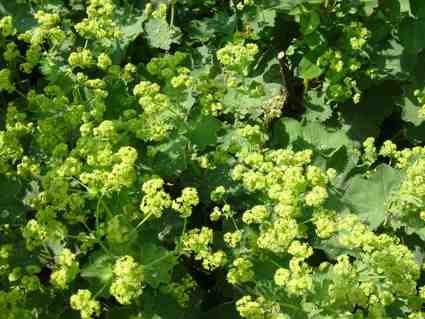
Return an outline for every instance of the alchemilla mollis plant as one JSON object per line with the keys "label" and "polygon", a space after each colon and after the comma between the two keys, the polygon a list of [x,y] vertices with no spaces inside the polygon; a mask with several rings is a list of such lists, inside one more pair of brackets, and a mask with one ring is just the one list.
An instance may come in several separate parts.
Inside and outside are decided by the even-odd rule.
{"label": "alchemilla mollis plant", "polygon": [[425,1],[419,0],[7,0],[0,2],[0,319],[205,319],[214,318],[235,319],[425,319]]}

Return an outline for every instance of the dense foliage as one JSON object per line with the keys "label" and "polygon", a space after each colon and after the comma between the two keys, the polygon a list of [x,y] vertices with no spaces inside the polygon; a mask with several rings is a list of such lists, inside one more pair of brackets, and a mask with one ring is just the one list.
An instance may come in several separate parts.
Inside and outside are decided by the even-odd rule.
{"label": "dense foliage", "polygon": [[425,319],[425,0],[5,0],[0,2],[0,318],[9,319],[126,319],[209,319],[400,318]]}

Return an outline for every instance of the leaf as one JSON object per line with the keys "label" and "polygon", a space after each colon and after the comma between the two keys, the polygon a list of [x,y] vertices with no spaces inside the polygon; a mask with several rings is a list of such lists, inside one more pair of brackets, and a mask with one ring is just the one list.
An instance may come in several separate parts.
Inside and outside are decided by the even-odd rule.
{"label": "leaf", "polygon": [[230,15],[226,12],[219,11],[211,17],[208,17],[201,20],[192,20],[190,23],[190,38],[199,41],[203,43],[207,42],[218,36],[223,39],[231,35],[234,29],[237,22],[235,15]]}
{"label": "leaf", "polygon": [[170,50],[171,44],[177,42],[174,35],[175,31],[170,28],[166,20],[154,18],[145,23],[145,27],[146,37],[151,47],[166,50]]}
{"label": "leaf", "polygon": [[385,221],[386,215],[386,203],[390,196],[392,191],[400,185],[401,179],[401,175],[399,171],[387,165],[383,164],[376,168],[376,170],[368,180],[358,174],[348,181],[348,186],[342,200],[352,208],[353,212],[359,215],[363,221],[367,222],[373,230],[378,227]]}
{"label": "leaf", "polygon": [[14,27],[20,32],[24,32],[36,26],[36,22],[35,18],[31,15],[31,7],[26,3],[18,3],[18,1],[2,1],[0,4],[0,16],[7,16],[9,15],[13,17]]}
{"label": "leaf", "polygon": [[250,116],[252,118],[258,118],[262,114],[262,110],[261,106],[266,102],[266,99],[259,97],[252,97],[248,95],[244,94],[240,92],[236,89],[229,89],[227,93],[226,93],[221,101],[224,105],[226,109],[228,109],[242,117]]}
{"label": "leaf", "polygon": [[309,122],[324,122],[332,117],[332,109],[330,104],[326,103],[325,96],[324,94],[320,95],[319,94],[318,90],[308,90],[305,94],[305,103],[306,109],[304,114],[304,118]]}
{"label": "leaf", "polygon": [[276,147],[285,148],[289,146],[297,140],[302,136],[302,127],[301,123],[294,119],[290,118],[283,118],[276,122],[273,128],[273,138],[272,142]]}
{"label": "leaf", "polygon": [[187,165],[187,153],[188,139],[184,136],[175,136],[170,137],[170,140],[152,148],[155,150],[153,151],[157,153],[153,160],[151,165],[163,176],[172,176],[180,174],[182,170],[186,169]]}
{"label": "leaf", "polygon": [[346,146],[342,146],[328,157],[326,163],[326,168],[332,168],[336,170],[338,174],[335,180],[335,185],[340,188],[342,188],[347,178],[351,172],[356,166],[359,160],[359,156],[356,156],[356,153],[350,152],[348,151]]}
{"label": "leaf", "polygon": [[389,73],[395,77],[399,76],[403,71],[403,59],[404,47],[395,41],[389,41],[388,46],[384,50],[380,52],[376,62],[381,68],[387,70],[385,71]]}
{"label": "leaf", "polygon": [[412,14],[419,18],[425,18],[425,1],[421,0],[410,0],[410,6]]}
{"label": "leaf", "polygon": [[379,7],[379,3],[378,0],[362,0],[362,1],[364,4],[364,9],[367,15],[369,16],[373,13],[375,9]]}
{"label": "leaf", "polygon": [[207,319],[228,318],[237,318],[239,317],[234,305],[233,304],[225,303],[227,304],[222,304],[215,307],[209,310],[209,311],[202,315],[202,318]]}
{"label": "leaf", "polygon": [[311,11],[306,14],[301,15],[300,24],[301,30],[304,35],[306,35],[310,34],[315,31],[320,24],[320,18],[319,14],[315,11]]}
{"label": "leaf", "polygon": [[263,9],[259,7],[258,6],[257,17],[256,21],[258,25],[263,27],[265,26],[269,27],[273,27],[275,23],[276,15],[276,10],[272,9]]}
{"label": "leaf", "polygon": [[425,48],[425,19],[419,20],[409,18],[402,21],[400,26],[399,33],[400,38],[401,42],[404,46],[406,51],[410,53],[417,53],[421,50]]}
{"label": "leaf", "polygon": [[11,224],[13,225],[21,221],[25,216],[25,208],[20,197],[23,191],[22,186],[18,181],[0,174],[0,224]]}
{"label": "leaf", "polygon": [[141,254],[141,258],[143,266],[144,280],[150,285],[156,289],[160,284],[168,284],[171,280],[172,271],[174,267],[177,263],[177,259],[175,255],[171,252],[160,246],[153,244],[142,245]]}
{"label": "leaf", "polygon": [[303,134],[302,136],[305,141],[312,145],[319,150],[335,150],[343,146],[347,146],[348,148],[352,148],[355,146],[355,142],[351,140],[343,130],[329,130],[323,125],[314,121],[313,123],[307,123],[304,127],[302,132]]}
{"label": "leaf", "polygon": [[146,19],[146,15],[140,15],[142,16],[134,17],[126,22],[122,28],[123,36],[121,39],[122,43],[122,47],[126,47],[127,46],[139,36],[143,31],[143,23],[144,23]]}
{"label": "leaf", "polygon": [[418,113],[420,108],[416,98],[411,94],[408,93],[402,98],[401,103],[402,119],[407,122],[409,122],[417,126],[421,125],[424,121],[423,119],[419,118]]}
{"label": "leaf", "polygon": [[411,13],[411,9],[410,0],[399,0],[400,2],[400,11],[403,12]]}
{"label": "leaf", "polygon": [[279,5],[277,7],[282,10],[289,11],[290,11],[300,4],[307,3],[318,4],[322,3],[322,0],[280,0],[279,3]]}
{"label": "leaf", "polygon": [[306,55],[305,55],[300,62],[298,66],[299,70],[300,76],[305,80],[313,79],[318,77],[322,74],[323,70],[314,63],[311,58]]}
{"label": "leaf", "polygon": [[217,134],[221,127],[222,123],[214,117],[210,116],[200,116],[196,121],[189,126],[193,129],[189,132],[189,137],[192,143],[198,147],[199,151],[203,151],[207,146],[217,144]]}
{"label": "leaf", "polygon": [[[249,118],[255,120],[263,114],[263,109],[262,107],[270,98],[279,94],[281,89],[281,84],[273,83],[266,83],[264,86],[265,91],[265,95],[257,97],[253,97],[248,94],[250,93],[243,92],[238,89],[229,89],[221,100],[226,110],[229,110],[234,113],[241,118]],[[258,79],[262,81],[262,76],[257,77],[259,78],[251,78],[252,82]]]}
{"label": "leaf", "polygon": [[143,299],[142,297],[143,307],[143,317],[151,319],[182,319],[180,318],[189,319],[195,319],[202,318],[198,312],[199,304],[191,304],[191,307],[185,311],[178,305],[174,298],[167,294],[162,293],[157,291],[153,291],[150,289],[145,289],[143,293]]}
{"label": "leaf", "polygon": [[411,234],[413,233],[419,236],[419,238],[423,241],[425,241],[425,227],[421,227],[420,225],[411,225],[406,227],[406,232],[407,234]]}
{"label": "leaf", "polygon": [[406,137],[407,137],[409,141],[415,145],[420,144],[418,145],[423,145],[423,144],[425,140],[425,122],[418,126],[408,123],[406,123],[405,127],[406,133]]}
{"label": "leaf", "polygon": [[268,8],[263,8],[259,6],[249,11],[250,14],[245,16],[244,23],[248,27],[252,29],[256,34],[260,34],[265,28],[269,27],[273,27],[275,24],[276,14],[276,10]]}
{"label": "leaf", "polygon": [[91,279],[94,278],[98,280],[103,284],[108,283],[112,279],[113,273],[113,262],[109,256],[101,254],[97,254],[99,255],[93,257],[91,261],[85,266],[82,269],[80,274],[83,278],[87,278]]}
{"label": "leaf", "polygon": [[377,86],[372,87],[365,94],[360,104],[347,104],[339,108],[343,119],[343,129],[350,138],[354,140],[362,141],[371,136],[377,136],[380,131],[380,127],[382,123],[387,117],[391,115],[401,94],[401,90],[400,83],[396,81],[386,81]]}
{"label": "leaf", "polygon": [[106,311],[105,314],[106,319],[134,319],[138,317],[137,314],[140,311],[135,311],[134,309],[122,307],[123,306],[116,306]]}
{"label": "leaf", "polygon": [[127,94],[128,89],[124,81],[115,79],[112,81],[107,81],[107,88],[110,93],[105,100],[105,102],[108,107],[106,108],[105,117],[111,118],[115,118],[121,114],[124,110],[136,107],[138,106],[137,99],[133,96]]}

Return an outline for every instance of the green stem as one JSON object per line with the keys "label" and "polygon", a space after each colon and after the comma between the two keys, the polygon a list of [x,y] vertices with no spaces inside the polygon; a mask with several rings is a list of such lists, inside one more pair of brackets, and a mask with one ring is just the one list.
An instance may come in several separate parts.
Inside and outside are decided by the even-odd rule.
{"label": "green stem", "polygon": [[96,208],[96,212],[95,217],[96,228],[98,227],[99,223],[99,214],[100,206],[101,202],[103,205],[102,197],[103,199],[103,193],[99,198]]}
{"label": "green stem", "polygon": [[300,308],[297,307],[293,305],[282,302],[279,302],[279,304],[284,306],[285,307],[295,310],[298,312],[300,311]]}
{"label": "green stem", "polygon": [[145,268],[151,267],[155,265],[165,259],[166,259],[172,255],[173,255],[176,253],[174,252],[170,253],[168,253],[161,257],[143,266]]}
{"label": "green stem", "polygon": [[175,7],[174,0],[171,4],[171,10],[170,25],[170,29],[173,29],[174,27],[175,11]]}
{"label": "green stem", "polygon": [[231,218],[233,224],[237,231],[238,230],[240,229],[238,227],[236,221],[232,215]]}
{"label": "green stem", "polygon": [[106,283],[97,291],[93,297],[93,299],[96,299],[103,291],[110,283],[108,283],[110,282]]}
{"label": "green stem", "polygon": [[187,225],[187,220],[185,217],[183,226],[182,235],[181,235],[182,237],[185,233]]}
{"label": "green stem", "polygon": [[[111,252],[109,250],[103,243],[100,239],[96,237],[96,241],[105,252],[110,256],[112,256]],[[93,233],[92,232],[88,226],[85,222],[81,221],[81,222],[86,229],[89,233]]]}
{"label": "green stem", "polygon": [[146,215],[144,219],[136,225],[136,226],[132,231],[130,234],[130,238],[144,223],[152,216],[152,213],[151,213],[147,215]]}
{"label": "green stem", "polygon": [[101,203],[105,210],[112,216],[113,215],[111,211],[104,201],[101,202]]}

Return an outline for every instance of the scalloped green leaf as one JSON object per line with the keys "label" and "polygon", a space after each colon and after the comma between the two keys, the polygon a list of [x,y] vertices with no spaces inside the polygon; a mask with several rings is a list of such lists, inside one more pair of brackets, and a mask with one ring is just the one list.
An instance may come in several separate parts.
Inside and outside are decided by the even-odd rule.
{"label": "scalloped green leaf", "polygon": [[154,18],[149,20],[144,24],[146,37],[150,46],[154,48],[157,48],[165,50],[169,50],[172,44],[177,42],[175,38],[175,31],[170,28],[166,20]]}
{"label": "scalloped green leaf", "polygon": [[367,179],[360,175],[356,175],[348,181],[348,185],[342,199],[353,211],[355,213],[359,215],[363,221],[367,222],[372,229],[376,229],[385,221],[387,214],[386,207],[387,201],[390,197],[392,191],[398,188],[401,182],[401,172],[385,164],[382,164],[377,167],[373,174]]}

